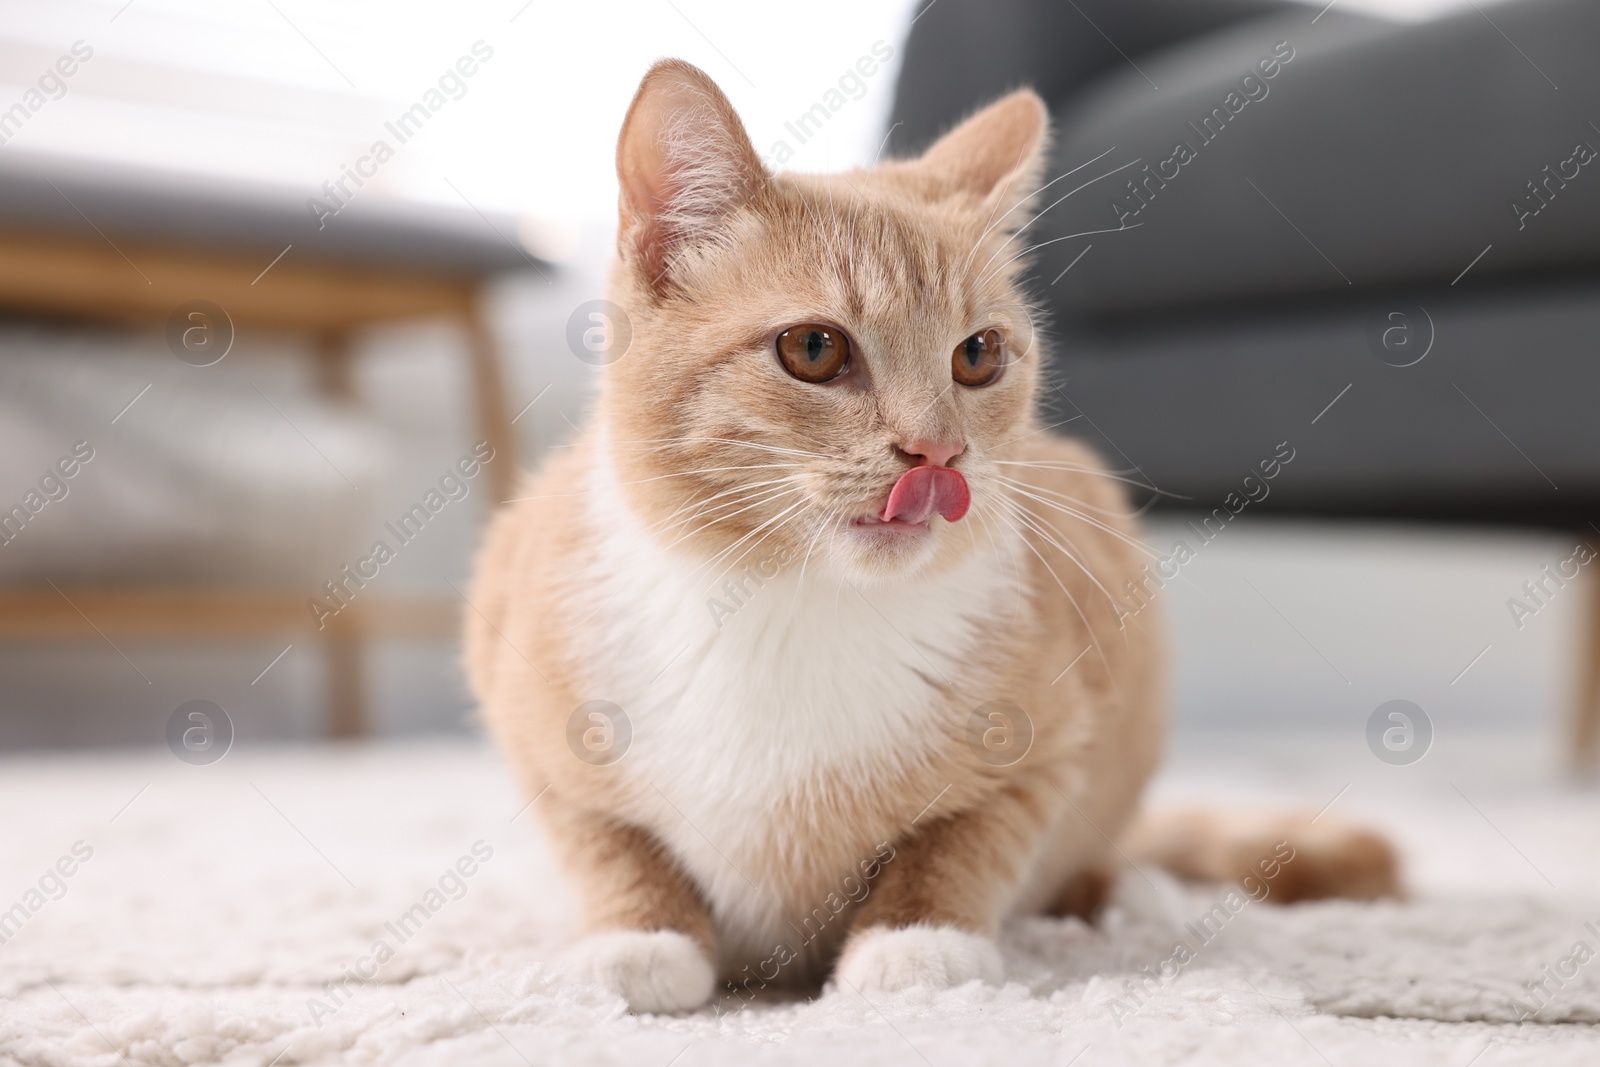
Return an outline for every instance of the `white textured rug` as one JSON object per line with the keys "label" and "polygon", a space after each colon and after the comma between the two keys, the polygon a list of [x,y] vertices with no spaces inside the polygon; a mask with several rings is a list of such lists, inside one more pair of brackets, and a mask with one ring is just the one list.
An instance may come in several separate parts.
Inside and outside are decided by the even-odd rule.
{"label": "white textured rug", "polygon": [[[1600,962],[1574,946],[1600,951],[1600,797],[1542,783],[1541,753],[1494,740],[1435,753],[1411,768],[1381,765],[1356,740],[1227,747],[1179,761],[1161,781],[1161,794],[1295,802],[1382,822],[1403,846],[1416,896],[1404,905],[1245,906],[1209,944],[1187,934],[1195,959],[1137,987],[1142,968],[1157,976],[1181,935],[1171,922],[1206,912],[1222,890],[1179,894],[1163,877],[1125,879],[1116,906],[1097,930],[1074,921],[1023,920],[1005,932],[1009,984],[873,998],[827,989],[815,1000],[729,1002],[682,1017],[629,1017],[615,996],[559,982],[544,965],[569,934],[573,904],[492,750],[462,743],[337,751],[236,753],[207,768],[151,753],[39,758],[1,762],[0,949],[0,1065],[405,1063],[700,1065],[729,1063],[1095,1064],[1438,1064],[1447,1067],[1600,1063]],[[1548,993],[1536,998],[1523,983],[1542,980]],[[333,985],[358,970],[375,980]]]}

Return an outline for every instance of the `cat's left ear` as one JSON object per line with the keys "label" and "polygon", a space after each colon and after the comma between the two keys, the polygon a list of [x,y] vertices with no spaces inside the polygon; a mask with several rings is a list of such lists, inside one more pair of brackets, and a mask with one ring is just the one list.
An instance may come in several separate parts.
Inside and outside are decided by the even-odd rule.
{"label": "cat's left ear", "polygon": [[1043,171],[1048,131],[1048,112],[1041,98],[1033,90],[1018,90],[974,114],[934,143],[918,161],[920,167],[938,176],[944,184],[983,200],[998,195],[1021,199],[1036,189]]}
{"label": "cat's left ear", "polygon": [[757,196],[769,178],[730,102],[708,75],[680,59],[657,62],[643,78],[624,123],[618,143],[617,162],[620,187],[619,250],[647,289],[660,294],[671,284],[669,273],[677,256],[696,243],[713,237],[728,217]]}

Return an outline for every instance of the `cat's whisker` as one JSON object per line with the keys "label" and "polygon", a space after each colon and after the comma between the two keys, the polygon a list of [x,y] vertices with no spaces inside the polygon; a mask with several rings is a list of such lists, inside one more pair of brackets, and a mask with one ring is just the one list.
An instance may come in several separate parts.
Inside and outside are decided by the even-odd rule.
{"label": "cat's whisker", "polygon": [[748,546],[719,573],[710,580],[708,584],[713,587],[736,568],[752,553],[773,536],[798,519],[801,515],[797,510],[804,502],[798,502],[751,533],[754,534],[773,522],[777,523]]}
{"label": "cat's whisker", "polygon": [[686,437],[679,437],[652,439],[637,439],[626,442],[613,442],[612,447],[623,445],[643,446],[667,444],[694,443],[717,443],[750,448],[806,458],[833,459],[838,457],[823,453],[738,439],[718,437]]}
{"label": "cat's whisker", "polygon": [[714,507],[699,508],[683,519],[673,524],[673,529],[681,529],[701,518],[730,507],[738,509],[696,526],[672,544],[676,544],[718,523],[727,520],[770,501],[801,491],[801,486],[787,484],[786,480],[773,483],[743,487],[728,499]]}
{"label": "cat's whisker", "polygon": [[[801,493],[801,488],[797,486],[770,490],[764,493],[758,498],[737,510],[696,528],[688,536],[696,535],[727,519],[731,519],[745,512],[769,505],[776,506],[790,497]],[[745,536],[760,530],[773,519],[769,518],[758,524],[753,530],[748,532]],[[794,506],[805,502],[805,498],[802,494],[801,498],[784,509],[783,514],[792,510]],[[735,546],[743,540],[742,536],[739,541],[734,542]],[[752,516],[752,521],[760,516]],[[709,562],[715,562],[715,557]]]}
{"label": "cat's whisker", "polygon": [[[793,516],[793,512],[802,505],[804,501],[796,501],[775,516],[765,521],[740,537],[731,544],[703,561],[686,575],[686,580],[693,582],[710,573],[714,568],[742,545],[765,530],[773,523]],[[708,587],[712,587],[727,573],[726,569],[706,583]]]}
{"label": "cat's whisker", "polygon": [[[651,533],[664,533],[671,529],[680,528],[696,518],[743,502],[748,495],[770,486],[787,484],[792,480],[786,477],[745,484],[727,489],[706,498],[692,500],[681,505],[665,518],[649,528]],[[711,506],[714,502],[731,497],[724,503]]]}
{"label": "cat's whisker", "polygon": [[1138,468],[1126,468],[1119,470],[1104,470],[1056,461],[995,460],[990,461],[997,465],[1023,467],[1051,471],[1059,471],[1084,474],[1089,476],[1106,478],[1165,497],[1176,499],[1188,500],[1192,498],[1160,489],[1146,482],[1138,481],[1125,476],[1137,472]]}
{"label": "cat's whisker", "polygon": [[1129,225],[1119,225],[1118,227],[1079,232],[1061,236],[1037,243],[1023,249],[1002,263],[986,272],[979,280],[979,284],[985,283],[1007,267],[1033,252],[1039,249],[1061,241],[1087,236],[1121,232],[1130,229],[1142,227],[1142,222]]}
{"label": "cat's whisker", "polygon": [[[1106,679],[1120,700],[1126,698],[1117,680],[1117,673],[1112,667],[1099,640],[1098,632],[1089,622],[1077,600],[1069,592],[1067,596],[1075,612],[1084,623],[1086,632],[1106,673]],[[1022,535],[1024,543],[1045,566],[1060,586],[1061,580],[1055,571],[1026,537]],[[1126,627],[1121,623],[1122,612],[1116,610],[1118,601],[1112,600],[1113,610],[1118,615],[1118,630],[1124,633],[1124,641],[1127,642]],[[1078,560],[1059,546],[1055,545],[1058,550],[1063,552],[1085,574],[1089,573]]]}
{"label": "cat's whisker", "polygon": [[[1020,199],[1004,214],[990,222],[974,244],[962,266],[970,266],[971,259],[983,241],[995,227],[1013,212],[1032,201],[1052,185],[1093,164],[1117,149],[1115,145],[1101,154],[1047,182]],[[1024,230],[1044,212],[1039,212],[1029,222],[1017,227],[1018,231]],[[991,217],[994,209],[991,208]],[[1009,181],[1014,179],[1008,179],[1008,189]]]}
{"label": "cat's whisker", "polygon": [[[1006,546],[1011,559],[1014,575],[1017,579],[1016,598],[1013,610],[1014,615],[1019,614],[1022,610],[1025,594],[1026,583],[1022,570],[1023,562],[1013,541],[1007,540]],[[999,510],[991,507],[991,512]]]}
{"label": "cat's whisker", "polygon": [[[787,490],[772,490],[759,497],[742,497],[730,500],[713,508],[697,511],[654,533],[670,549],[686,542],[726,521],[787,495]],[[729,508],[737,509],[732,511],[725,511]]]}
{"label": "cat's whisker", "polygon": [[1024,312],[1031,322],[1034,315],[1046,313],[1047,309],[1042,306],[1024,301],[1009,301],[995,303],[992,307],[1001,308],[1011,308],[1018,309]]}
{"label": "cat's whisker", "polygon": [[1034,493],[1018,484],[1012,484],[1012,491],[1092,526],[1114,537],[1152,559],[1161,559],[1160,553],[1141,541],[1083,512]]}
{"label": "cat's whisker", "polygon": [[[993,520],[998,517],[993,506],[979,500],[975,500],[973,510],[974,517],[979,519],[983,530],[993,548],[999,550],[1000,544],[995,535],[996,524]],[[1016,581],[1016,596],[1013,608],[1013,619],[1020,613],[1022,606],[1022,598],[1025,582],[1022,575],[1021,566],[1014,543],[1008,540],[1005,544],[1006,551],[1011,563]]]}
{"label": "cat's whisker", "polygon": [[720,490],[708,496],[692,498],[677,510],[681,511],[689,507],[696,507],[714,502],[729,496],[768,486],[795,482],[793,476],[781,475],[777,477],[750,482],[743,482]]}
{"label": "cat's whisker", "polygon": [[1142,504],[1126,515],[1130,518],[1140,518],[1153,509],[1159,498],[1157,495],[1152,495]]}
{"label": "cat's whisker", "polygon": [[[996,257],[1021,238],[1036,221],[1049,211],[1077,193],[1103,179],[1111,176],[1139,163],[1141,159],[1136,159],[1128,163],[1104,173],[1076,187],[1033,215],[1029,220],[1016,228],[1015,232],[1000,244],[985,263],[977,269],[981,280],[987,280],[990,274],[988,269]],[[1025,250],[1003,264],[1000,269],[1029,252],[1032,248]],[[1094,231],[1098,232],[1116,232],[1114,231]],[[1033,247],[1042,247],[1042,243]]]}
{"label": "cat's whisker", "polygon": [[1009,460],[995,459],[996,464],[1031,467],[1050,470],[1058,470],[1097,475],[1126,476],[1136,472],[1137,468],[1132,467],[1117,469],[1095,467],[1063,460]]}
{"label": "cat's whisker", "polygon": [[1124,509],[1106,508],[1091,504],[1078,497],[1039,485],[1012,478],[1003,473],[998,476],[1001,481],[1024,488],[1034,492],[1041,492],[1089,512],[1110,518],[1125,519],[1140,517],[1151,509],[1159,498],[1153,495],[1143,504],[1136,508]]}
{"label": "cat's whisker", "polygon": [[975,529],[973,524],[967,523],[967,532],[971,549],[975,552],[977,549],[977,539]]}
{"label": "cat's whisker", "polygon": [[1101,507],[1090,503],[1078,497],[1001,473],[996,476],[1003,483],[1036,492],[1041,492],[1088,512],[1107,517],[1120,519],[1131,517],[1134,513],[1130,510]]}
{"label": "cat's whisker", "polygon": [[[801,492],[801,487],[781,487],[769,490],[739,509],[688,530],[675,540],[669,543],[667,547],[674,547],[724,521],[734,518],[743,513],[791,494]],[[745,502],[740,498],[729,502],[728,506]],[[691,520],[698,516],[691,516]]]}
{"label": "cat's whisker", "polygon": [[[845,275],[853,284],[856,277],[854,251],[854,229],[852,216],[852,225],[848,233],[843,249],[845,268]],[[833,187],[830,183],[827,189],[830,213],[833,219],[833,232],[836,236],[841,233],[841,226],[837,206],[834,200]]]}
{"label": "cat's whisker", "polygon": [[1090,622],[1076,599],[1063,582],[1055,570],[1031,542],[1026,533],[1016,523],[1010,523],[1021,542],[1042,564],[1061,590],[1081,622],[1108,676],[1115,688],[1115,674],[1100,644],[1096,629]]}
{"label": "cat's whisker", "polygon": [[[785,509],[748,532],[729,546],[720,551],[690,572],[689,579],[693,580],[709,568],[714,566],[745,542],[776,522],[781,525],[787,521],[785,517],[790,516],[805,504],[805,499],[795,501]],[[716,582],[751,551],[775,531],[774,529],[761,537],[758,541],[738,557],[732,565],[721,572],[709,583],[714,586]]]}
{"label": "cat's whisker", "polygon": [[[1112,593],[1104,587],[1097,577],[1077,556],[1074,551],[1061,543],[1043,520],[1020,502],[1003,497],[997,497],[999,501],[1042,540],[1065,556],[1105,595],[1108,601],[1114,606],[1120,603]],[[1064,533],[1060,535],[1076,548],[1078,547]]]}
{"label": "cat's whisker", "polygon": [[803,586],[810,557],[822,533],[836,522],[839,514],[837,510],[832,510],[818,522],[816,531],[808,544],[797,579],[795,595],[791,603],[791,613],[798,602]]}
{"label": "cat's whisker", "polygon": [[1091,524],[1101,524],[1105,521],[1094,514],[1113,519],[1124,519],[1127,513],[1098,507],[1069,495],[1051,491],[1049,496],[1040,495],[1039,488],[1026,482],[1007,478],[1003,475],[998,479],[1006,491],[1047,505],[1071,518]]}
{"label": "cat's whisker", "polygon": [[749,495],[737,497],[711,508],[697,510],[667,527],[652,534],[664,542],[665,547],[672,548],[687,541],[727,520],[731,520],[746,512],[788,495],[793,491],[780,487]]}
{"label": "cat's whisker", "polygon": [[804,467],[799,463],[767,463],[765,464],[737,465],[683,470],[641,479],[619,480],[618,485],[638,485],[667,479],[733,471],[763,470]]}
{"label": "cat's whisker", "polygon": [[1037,428],[1026,433],[1013,437],[1001,442],[993,447],[995,450],[1018,441],[1058,428],[1082,417],[1081,413],[1058,422]]}
{"label": "cat's whisker", "polygon": [[1132,161],[1089,180],[1060,197],[1038,212],[1017,230],[1024,233],[1029,227],[1046,213],[1084,189],[1095,183],[1140,163],[1143,159],[1137,158]]}
{"label": "cat's whisker", "polygon": [[[1066,595],[1072,607],[1084,623],[1086,632],[1106,672],[1106,677],[1119,698],[1125,698],[1115,674],[1100,642],[1097,631],[1089,622],[1077,600],[1065,587],[1055,570],[1027,537],[1019,530],[1024,543],[1042,563]],[[1120,602],[1115,600],[1093,574],[1069,551],[1058,543],[1038,525],[1036,518],[1014,502],[1001,498],[1002,503],[1016,514],[1019,519],[1049,544],[1064,555],[1107,596],[1118,619],[1118,628],[1123,632],[1126,643],[1126,628],[1121,621],[1124,612],[1117,610]]]}
{"label": "cat's whisker", "polygon": [[[801,463],[775,463],[704,468],[679,471],[640,479],[618,480],[615,485],[638,485],[668,479],[740,470],[754,470],[803,467]],[[500,502],[506,504],[537,500],[572,498],[590,495],[595,491],[591,488],[571,493],[549,494],[515,498]]]}
{"label": "cat's whisker", "polygon": [[[612,592],[592,608],[590,612],[578,621],[575,625],[579,627],[585,624],[600,611],[611,604],[614,600],[624,592],[629,591],[627,585],[617,585]],[[650,532],[655,533],[666,532],[661,529],[664,522],[669,520],[673,517],[669,515],[668,519],[649,527]],[[734,504],[741,502],[741,498],[737,498],[719,506],[734,506]],[[751,490],[755,488],[754,486],[745,486],[739,488],[747,490]],[[759,503],[765,502],[765,499],[771,499],[775,497],[770,496],[761,501],[756,502]],[[680,507],[673,515],[685,509]],[[707,523],[706,526],[714,525],[714,521],[711,523]],[[784,479],[778,479],[773,482],[781,481]],[[690,515],[690,520],[694,517]],[[702,530],[707,527],[701,527]]]}
{"label": "cat's whisker", "polygon": [[880,142],[879,148],[875,154],[873,161],[872,166],[876,166],[881,160],[883,152],[887,146],[888,141],[895,131],[903,122],[897,121],[891,125],[888,131]]}
{"label": "cat's whisker", "polygon": [[[1118,629],[1123,632],[1126,641],[1126,627],[1122,620],[1125,613],[1122,602],[1115,599],[1075,555],[1054,538],[1048,523],[1025,506],[1012,502],[1018,509],[1020,518],[1044,540],[1052,547],[1063,554],[1108,597],[1118,618]],[[1058,531],[1075,550],[1078,546],[1064,532]],[[1115,688],[1114,674],[1112,684]]]}
{"label": "cat's whisker", "polygon": [[1011,186],[1020,174],[1019,169],[1013,171],[1007,178],[1003,187],[992,197],[993,203],[985,220],[985,227],[973,244],[962,263],[963,270],[969,267],[973,256],[992,230],[1018,207],[1028,202],[1044,188],[1065,176],[1059,176],[1022,198],[996,220],[995,213],[1005,196],[1009,194]]}

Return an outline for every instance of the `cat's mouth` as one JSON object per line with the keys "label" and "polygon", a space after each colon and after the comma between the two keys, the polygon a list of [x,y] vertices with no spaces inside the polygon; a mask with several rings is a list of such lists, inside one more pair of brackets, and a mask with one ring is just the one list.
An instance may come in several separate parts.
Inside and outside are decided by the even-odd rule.
{"label": "cat's mouth", "polygon": [[917,533],[929,531],[930,522],[925,519],[919,522],[909,522],[899,519],[884,519],[878,514],[867,514],[854,519],[851,525],[855,527],[895,533]]}
{"label": "cat's mouth", "polygon": [[936,514],[951,523],[960,520],[970,507],[971,495],[965,478],[959,471],[940,465],[924,465],[907,470],[895,483],[881,512],[861,516],[854,520],[853,526],[900,532],[928,531],[932,516]]}

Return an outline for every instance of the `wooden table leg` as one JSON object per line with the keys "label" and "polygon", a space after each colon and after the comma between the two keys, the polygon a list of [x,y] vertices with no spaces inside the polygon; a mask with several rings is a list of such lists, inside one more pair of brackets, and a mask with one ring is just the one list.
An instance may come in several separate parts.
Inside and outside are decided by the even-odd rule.
{"label": "wooden table leg", "polygon": [[[369,728],[365,678],[364,636],[359,627],[347,624],[334,626],[324,637],[326,671],[325,698],[325,729],[328,738],[342,740],[366,737]],[[319,393],[325,398],[340,404],[352,404],[356,399],[352,362],[351,333],[344,328],[320,332],[315,338],[316,378]]]}
{"label": "wooden table leg", "polygon": [[[480,435],[493,448],[495,457],[489,467],[490,485],[497,503],[512,497],[519,473],[519,454],[506,400],[503,361],[481,297],[475,293],[468,297],[463,313],[469,351],[477,424]],[[327,734],[334,739],[351,739],[365,736],[370,728],[365,679],[364,636],[356,626],[342,626],[331,631],[324,641],[327,665]],[[345,402],[355,401],[349,331],[341,329],[323,332],[316,338],[319,390],[330,399]]]}
{"label": "wooden table leg", "polygon": [[325,398],[343,403],[353,402],[356,398],[352,365],[351,336],[346,330],[334,330],[318,334],[315,338],[317,381],[318,390]]}
{"label": "wooden table leg", "polygon": [[1592,774],[1600,764],[1600,561],[1586,567],[1587,574],[1583,577],[1587,602],[1583,608],[1578,648],[1578,686],[1574,701],[1569,756],[1573,769],[1582,774]]}
{"label": "wooden table leg", "polygon": [[362,634],[355,628],[347,626],[332,629],[324,638],[327,676],[327,734],[329,738],[339,740],[359,739],[367,735],[370,728],[367,711],[364,645]]}
{"label": "wooden table leg", "polygon": [[479,432],[494,450],[495,460],[489,465],[490,483],[497,503],[509,500],[513,495],[520,472],[520,458],[507,402],[504,371],[500,350],[489,322],[482,297],[475,296],[464,315],[469,348]]}

